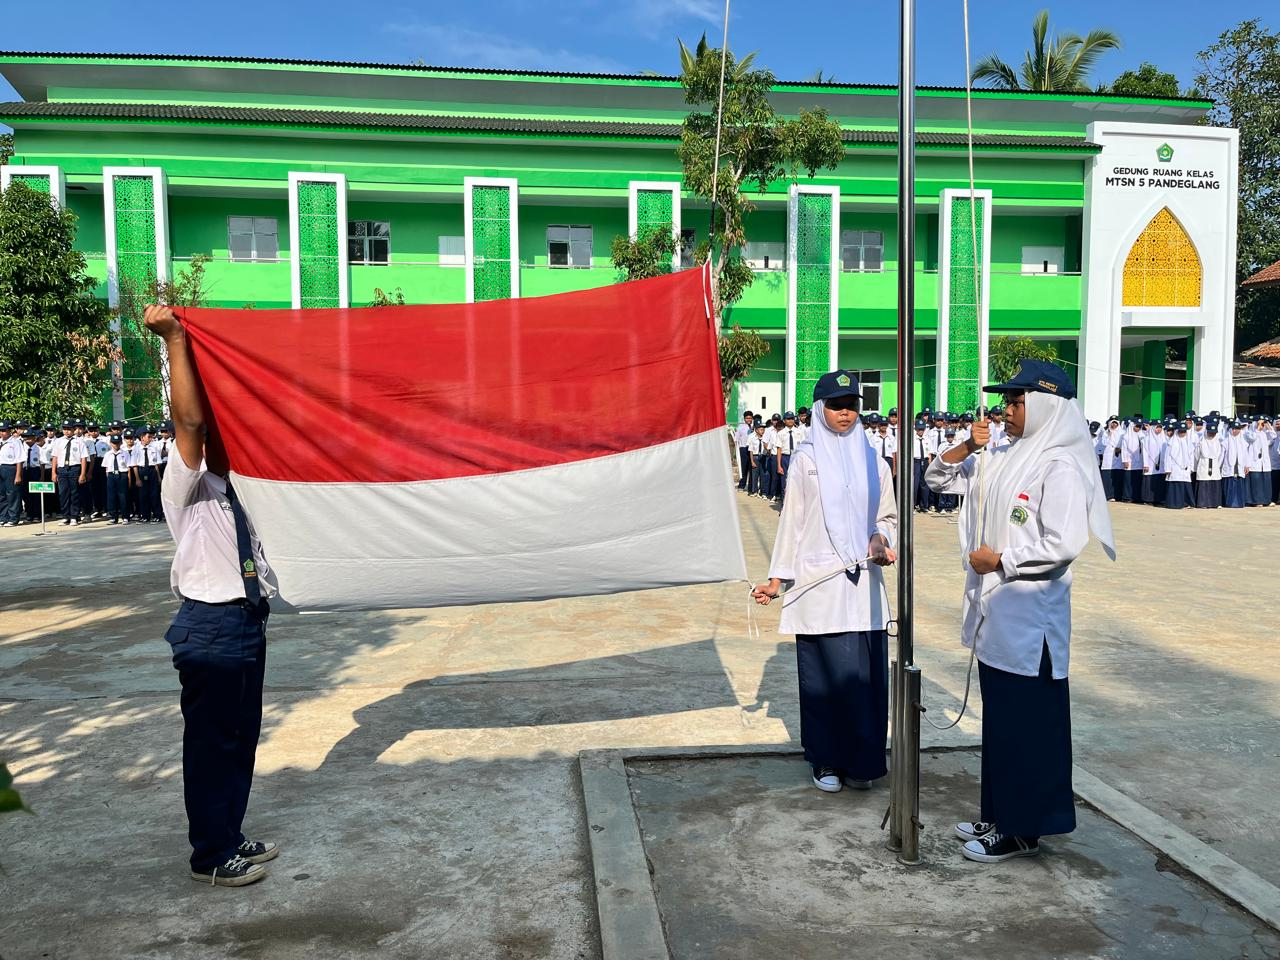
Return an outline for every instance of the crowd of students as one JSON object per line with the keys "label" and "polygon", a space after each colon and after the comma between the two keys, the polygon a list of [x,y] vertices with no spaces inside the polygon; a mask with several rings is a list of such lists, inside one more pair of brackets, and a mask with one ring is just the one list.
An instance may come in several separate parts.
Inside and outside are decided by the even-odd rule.
{"label": "crowd of students", "polygon": [[[133,429],[120,421],[108,424],[105,431],[96,423],[67,418],[58,429],[53,423],[41,426],[20,421],[0,421],[0,526],[7,527],[58,519],[62,525],[74,526],[99,519],[111,524],[160,523],[164,518],[160,497],[160,483],[173,449],[172,423],[165,422],[154,428],[143,424]],[[32,489],[32,482],[51,482],[56,484],[56,493],[42,493]]]}
{"label": "crowd of students", "polygon": [[1270,506],[1280,503],[1280,436],[1276,430],[1277,420],[1266,414],[1239,419],[1226,418],[1214,411],[1204,418],[1189,410],[1183,418],[1145,419],[1137,415],[1124,419],[1113,415],[1105,425],[1095,422],[1090,424],[1108,499],[1176,508],[1236,508]]}
{"label": "crowd of students", "polygon": [[[1203,418],[1189,410],[1184,418],[1146,419],[1138,415],[1089,424],[1107,499],[1174,508],[1236,508],[1280,505],[1280,419],[1265,414],[1243,419],[1225,418],[1215,410]],[[897,476],[899,443],[914,443],[913,464],[916,511],[950,516],[960,505],[955,495],[934,493],[924,481],[924,472],[935,458],[968,440],[976,414],[923,410],[905,441],[900,438],[897,408],[887,414],[869,413],[862,416],[867,442]],[[781,503],[785,496],[787,472],[792,452],[810,433],[810,412],[804,407],[765,419],[747,411],[733,433],[738,452],[738,488],[747,495]],[[994,406],[983,413],[995,446],[1006,441],[1003,410]]]}

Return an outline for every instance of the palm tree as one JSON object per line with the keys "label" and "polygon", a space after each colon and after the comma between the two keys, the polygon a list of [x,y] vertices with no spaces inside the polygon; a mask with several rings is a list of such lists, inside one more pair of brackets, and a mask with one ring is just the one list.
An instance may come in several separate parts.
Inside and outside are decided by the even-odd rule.
{"label": "palm tree", "polygon": [[[688,47],[678,38],[682,75],[691,73],[698,59],[709,50],[705,32],[704,31],[694,51],[690,51]],[[749,53],[736,62],[731,77],[726,79],[731,82],[742,79],[752,68],[753,63],[758,51]]]}
{"label": "palm tree", "polygon": [[1049,13],[1048,9],[1038,12],[1033,23],[1033,48],[1027,51],[1019,72],[996,55],[992,54],[979,61],[972,71],[971,80],[977,82],[985,81],[994,88],[1008,90],[1083,92],[1090,90],[1085,79],[1104,51],[1120,48],[1120,40],[1112,31],[1093,29],[1083,38],[1073,33],[1065,33],[1049,38]]}

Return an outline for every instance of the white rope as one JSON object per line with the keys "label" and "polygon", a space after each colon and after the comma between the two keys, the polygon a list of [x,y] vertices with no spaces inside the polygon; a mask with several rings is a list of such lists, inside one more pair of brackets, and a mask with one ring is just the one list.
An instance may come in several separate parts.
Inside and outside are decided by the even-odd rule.
{"label": "white rope", "polygon": [[[725,0],[725,5],[718,101],[715,144],[713,160],[713,178],[711,198],[711,235],[708,239],[708,265],[714,257],[714,238],[721,139],[726,67],[728,54],[727,43],[729,22],[730,0]],[[711,274],[711,281],[714,299],[718,291],[718,279],[713,270]]]}

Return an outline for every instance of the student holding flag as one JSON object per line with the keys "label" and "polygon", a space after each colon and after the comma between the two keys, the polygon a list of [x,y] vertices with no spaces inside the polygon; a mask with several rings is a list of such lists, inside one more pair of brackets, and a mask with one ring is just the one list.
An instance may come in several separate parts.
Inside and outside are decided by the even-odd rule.
{"label": "student holding flag", "polygon": [[166,635],[182,687],[184,795],[192,848],[190,877],[210,885],[241,886],[261,880],[267,873],[261,864],[279,855],[275,843],[247,839],[240,830],[248,802],[261,721],[269,597],[276,593],[275,577],[227,478],[228,464],[220,444],[207,444],[200,388],[183,327],[169,307],[152,305],[145,310],[144,325],[165,341],[169,361],[171,410],[176,436],[175,452],[166,471],[161,495],[165,518],[176,545],[170,586],[182,603]]}
{"label": "student holding flag", "polygon": [[966,493],[961,519],[962,565],[966,572],[962,642],[975,650],[984,705],[980,820],[956,825],[966,859],[987,863],[1037,854],[1040,836],[1074,831],[1075,811],[1071,780],[1071,743],[1069,687],[1071,564],[1088,543],[1091,529],[1113,560],[1115,553],[1107,502],[1087,421],[1075,401],[1075,385],[1058,365],[1041,361],[1023,360],[1016,375],[1005,383],[984,387],[985,392],[1004,393],[1009,443],[987,449],[991,433],[985,423],[976,423],[968,440],[942,453],[927,469],[926,480],[939,493]]}

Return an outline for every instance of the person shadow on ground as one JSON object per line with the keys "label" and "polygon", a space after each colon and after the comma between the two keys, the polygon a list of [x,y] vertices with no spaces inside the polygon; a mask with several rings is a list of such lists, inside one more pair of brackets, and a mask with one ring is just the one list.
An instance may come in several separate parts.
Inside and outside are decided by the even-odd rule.
{"label": "person shadow on ground", "polygon": [[774,654],[766,662],[756,694],[755,703],[742,708],[752,718],[764,717],[781,720],[786,728],[788,736],[793,742],[800,742],[800,727],[796,654],[795,642],[791,640],[778,641]]}

